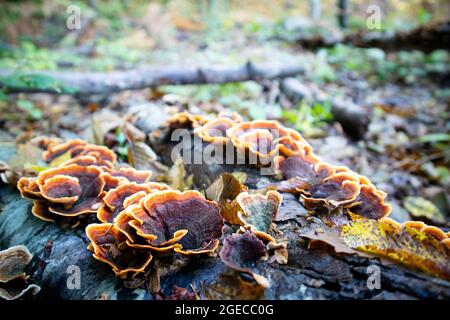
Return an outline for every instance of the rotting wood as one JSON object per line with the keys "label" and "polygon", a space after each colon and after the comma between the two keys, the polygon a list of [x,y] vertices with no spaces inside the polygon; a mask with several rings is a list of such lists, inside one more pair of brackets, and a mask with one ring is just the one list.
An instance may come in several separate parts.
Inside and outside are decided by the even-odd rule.
{"label": "rotting wood", "polygon": [[[280,210],[280,216],[289,217],[276,223],[278,231],[282,232],[288,243],[289,261],[284,265],[269,261],[260,261],[255,267],[259,274],[267,278],[271,285],[264,290],[253,284],[251,279],[230,269],[217,257],[195,257],[186,261],[173,272],[162,276],[161,283],[162,292],[169,296],[174,286],[185,288],[195,288],[197,294],[204,299],[248,298],[259,299],[402,299],[426,298],[445,299],[450,298],[450,282],[429,276],[398,265],[383,265],[379,260],[351,255],[337,254],[325,248],[319,249],[307,249],[307,242],[300,235],[309,223],[305,210],[296,197],[286,194]],[[122,281],[114,277],[109,268],[93,259],[90,252],[86,249],[87,241],[83,229],[69,230],[62,230],[53,224],[44,222],[33,217],[30,212],[31,203],[21,198],[14,188],[3,186],[0,189],[0,249],[20,244],[26,245],[34,256],[29,272],[42,289],[36,299],[151,299],[155,297],[148,291],[145,283],[137,289],[127,288]],[[212,181],[222,172],[244,171],[248,174],[247,185],[254,189],[271,182],[270,177],[261,177],[258,170],[241,166],[197,164],[185,166],[189,172],[194,174],[196,186],[201,189]],[[157,145],[153,147],[166,163],[170,165],[171,151],[176,142],[170,142],[162,136]],[[366,284],[375,267],[380,269],[381,288],[373,290]],[[77,267],[80,268],[80,288],[74,287],[70,279]],[[231,228],[225,228],[225,234],[230,234]],[[291,214],[298,211],[298,215]]]}
{"label": "rotting wood", "polygon": [[[249,61],[241,66],[220,66],[192,67],[176,67],[156,68],[150,67],[131,70],[108,72],[97,72],[45,71],[21,73],[19,77],[40,76],[46,76],[53,80],[58,88],[73,94],[105,94],[127,90],[136,90],[165,85],[208,84],[213,84],[246,81],[251,80],[272,79],[296,76],[305,72],[299,64],[256,64]],[[34,92],[59,93],[53,88],[31,88],[20,85],[6,87],[8,92]],[[14,71],[0,70],[0,88],[6,86],[2,78],[14,75]]]}

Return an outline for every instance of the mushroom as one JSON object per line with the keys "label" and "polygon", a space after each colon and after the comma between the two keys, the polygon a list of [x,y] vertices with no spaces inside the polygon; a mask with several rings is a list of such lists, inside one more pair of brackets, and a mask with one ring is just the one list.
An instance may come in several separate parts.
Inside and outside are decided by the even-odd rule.
{"label": "mushroom", "polygon": [[226,133],[232,126],[236,124],[236,122],[229,118],[223,117],[209,121],[204,125],[195,129],[194,133],[198,135],[203,141],[211,143],[222,144],[227,144],[228,140]]}
{"label": "mushroom", "polygon": [[85,166],[94,165],[106,168],[113,168],[115,161],[116,163],[117,158],[116,154],[110,149],[104,146],[100,146],[92,144],[89,144],[85,141],[79,139],[75,139],[62,143],[49,145],[46,151],[43,152],[43,160],[49,163],[68,152],[70,153],[70,159],[62,163],[61,166],[66,166],[72,164],[76,164]]}
{"label": "mushroom", "polygon": [[88,247],[93,253],[94,258],[111,266],[113,271],[118,277],[125,278],[131,275],[132,277],[139,273],[143,273],[152,260],[152,254],[146,250],[141,250],[128,247],[126,243],[126,238],[118,228],[110,223],[102,223],[100,224],[91,224],[86,227],[86,232],[87,236],[91,242]]}
{"label": "mushroom", "polygon": [[125,207],[125,202],[129,197],[139,193],[139,192],[143,192],[146,194],[159,190],[168,190],[171,188],[165,184],[159,183],[138,184],[135,182],[126,182],[121,184],[117,187],[108,191],[103,198],[103,202],[97,213],[97,218],[102,222],[113,222],[117,216]]}
{"label": "mushroom", "polygon": [[386,194],[382,191],[376,189],[374,185],[370,184],[366,184],[360,186],[360,192],[357,196],[354,202],[351,203],[347,206],[349,213],[354,214],[370,219],[375,219],[377,220],[385,217],[389,215],[392,209],[392,208],[389,204],[385,204],[385,200]]}
{"label": "mushroom", "polygon": [[174,250],[175,252],[186,255],[205,253],[212,253],[217,247],[219,243],[219,238],[222,234],[223,222],[216,203],[205,199],[202,194],[196,191],[187,191],[183,192],[172,190],[167,190],[150,193],[141,200],[138,205],[133,205],[126,209],[127,214],[135,219],[128,223],[135,230],[141,241],[140,243],[127,243],[133,247],[146,248],[158,251]]}
{"label": "mushroom", "polygon": [[35,216],[43,220],[56,222],[62,221],[67,217],[66,222],[72,225],[78,224],[78,219],[70,219],[80,216],[91,214],[96,212],[100,206],[105,183],[103,178],[101,169],[94,166],[84,166],[73,164],[68,166],[53,168],[40,172],[37,178],[32,178],[22,177],[18,183],[18,187],[23,197],[34,199],[32,212]]}
{"label": "mushroom", "polygon": [[294,130],[281,126],[277,121],[253,121],[251,122],[245,122],[237,124],[227,130],[227,136],[239,152],[245,154],[251,159],[256,159],[258,165],[265,165],[277,156],[289,156],[302,154],[309,155],[312,149],[299,133]]}

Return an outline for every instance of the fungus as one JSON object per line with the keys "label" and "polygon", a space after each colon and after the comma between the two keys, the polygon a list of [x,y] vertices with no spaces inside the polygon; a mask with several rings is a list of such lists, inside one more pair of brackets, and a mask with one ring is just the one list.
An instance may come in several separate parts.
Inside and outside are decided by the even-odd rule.
{"label": "fungus", "polygon": [[353,214],[356,214],[363,217],[370,219],[374,219],[378,220],[389,215],[392,209],[390,205],[384,203],[386,195],[383,191],[377,190],[374,185],[362,185],[360,188],[360,192],[357,196],[354,202],[350,203],[348,206],[348,211]]}
{"label": "fungus", "polygon": [[31,261],[32,255],[26,247],[22,245],[18,245],[7,249],[0,252],[0,299],[11,300],[15,300],[20,298],[27,294],[35,295],[40,291],[40,287],[34,284],[30,284],[28,281],[28,277],[25,272],[27,266]]}
{"label": "fungus", "polygon": [[226,133],[232,126],[236,124],[232,119],[223,117],[224,118],[219,118],[212,120],[208,122],[204,125],[195,129],[194,133],[198,135],[203,141],[212,143],[223,144],[227,144],[228,140]]}
{"label": "fungus", "polygon": [[312,186],[308,191],[308,196],[303,198],[306,208],[311,208],[319,204],[330,204],[334,207],[353,201],[358,195],[360,191],[359,179],[355,176],[351,174],[342,172],[333,174],[323,179],[323,181]]}
{"label": "fungus", "polygon": [[79,139],[73,139],[75,140],[70,140],[66,142],[57,144],[48,144],[47,150],[43,152],[42,159],[48,163],[49,163],[55,159],[69,151],[75,147],[84,146],[88,143],[87,142]]}
{"label": "fungus", "polygon": [[97,212],[101,202],[101,196],[103,193],[104,182],[101,169],[93,166],[82,166],[74,164],[63,167],[53,168],[40,172],[37,178],[32,178],[22,177],[17,184],[22,196],[34,200],[33,205],[32,214],[45,221],[58,222],[63,221],[66,217],[66,223],[73,226],[77,224],[78,219],[71,219],[68,217],[74,217]]}
{"label": "fungus", "polygon": [[103,198],[103,204],[99,209],[97,213],[97,218],[102,222],[113,222],[117,216],[125,207],[125,201],[128,197],[132,196],[137,193],[142,192],[148,194],[156,190],[167,190],[171,188],[166,185],[158,183],[142,184],[138,184],[135,182],[128,182],[121,184],[115,188],[108,191]]}
{"label": "fungus", "polygon": [[103,223],[101,224],[91,224],[86,227],[86,232],[87,236],[91,242],[88,248],[93,251],[93,257],[98,260],[103,262],[111,266],[114,273],[117,277],[125,278],[131,275],[133,277],[137,274],[143,272],[152,260],[152,256],[150,252],[128,247],[126,244],[126,237],[113,224],[107,223]]}
{"label": "fungus", "polygon": [[312,151],[310,146],[299,133],[291,129],[285,128],[275,121],[254,121],[250,122],[245,122],[237,124],[227,130],[227,135],[238,151],[251,157],[256,157],[259,164],[267,164],[268,161],[279,155],[284,156],[289,156],[303,154],[308,154]]}
{"label": "fungus", "polygon": [[137,170],[133,168],[121,167],[123,168],[108,170],[108,172],[111,176],[119,178],[124,178],[128,181],[133,182],[140,184],[148,182],[152,174],[152,172],[151,171],[141,170]]}
{"label": "fungus", "polygon": [[253,272],[258,261],[267,256],[267,251],[263,242],[249,230],[242,234],[233,234],[225,238],[221,249],[219,255],[222,261],[229,267],[235,270],[252,275],[258,283],[263,284],[265,288],[268,286],[267,279]]}
{"label": "fungus", "polygon": [[84,165],[82,166],[95,165],[106,168],[112,168],[117,159],[117,157],[115,153],[107,147],[91,144],[79,139],[75,139],[62,143],[49,145],[47,150],[43,152],[43,160],[50,164],[51,162],[67,153],[70,155],[70,159],[62,163],[61,167],[72,164]]}
{"label": "fungus", "polygon": [[[103,193],[104,182],[101,169],[93,166],[86,167],[77,165],[69,165],[69,166],[50,169],[43,171],[38,175],[37,180],[42,196],[48,201],[50,212],[65,216],[75,216],[87,213],[93,213],[97,211],[101,203],[100,195]],[[57,180],[65,183],[54,183]]]}
{"label": "fungus", "polygon": [[156,250],[160,249],[164,250],[168,247],[178,253],[187,255],[203,253],[211,253],[216,249],[219,243],[218,239],[222,233],[223,221],[219,213],[219,208],[215,202],[207,200],[197,191],[189,191],[183,192],[172,190],[168,190],[151,193],[141,200],[139,204],[127,209],[127,213],[135,219],[128,224],[136,230],[137,235],[145,240],[144,244],[136,244],[135,246],[143,248],[147,248]]}
{"label": "fungus", "polygon": [[262,239],[275,242],[275,241],[271,236],[267,234],[273,221],[277,214],[283,198],[278,192],[270,190],[266,195],[258,194],[250,194],[246,192],[241,193],[237,196],[236,200],[242,210],[238,214],[238,215],[243,225],[250,227],[257,236]]}
{"label": "fungus", "polygon": [[194,115],[187,112],[179,112],[181,113],[177,113],[170,117],[167,121],[168,127],[172,129],[185,128],[191,129],[196,128],[207,123],[208,120],[204,117],[200,115]]}

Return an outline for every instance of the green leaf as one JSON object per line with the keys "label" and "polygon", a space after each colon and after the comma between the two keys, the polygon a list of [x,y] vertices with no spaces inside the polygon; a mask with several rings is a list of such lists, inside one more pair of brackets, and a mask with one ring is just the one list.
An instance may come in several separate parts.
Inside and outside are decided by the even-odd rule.
{"label": "green leaf", "polygon": [[442,133],[431,133],[433,134],[428,134],[423,136],[418,139],[420,143],[430,143],[445,142],[449,142],[450,140],[450,134]]}
{"label": "green leaf", "polygon": [[26,111],[29,116],[34,120],[40,120],[42,117],[42,112],[40,109],[36,108],[32,102],[28,100],[21,99],[17,101],[17,105],[23,110]]}

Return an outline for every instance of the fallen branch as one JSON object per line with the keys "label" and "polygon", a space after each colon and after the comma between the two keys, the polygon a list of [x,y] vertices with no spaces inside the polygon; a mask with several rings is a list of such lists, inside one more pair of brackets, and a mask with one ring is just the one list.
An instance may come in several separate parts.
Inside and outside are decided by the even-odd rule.
{"label": "fallen branch", "polygon": [[287,97],[295,102],[306,98],[307,99],[321,103],[328,101],[331,103],[332,112],[336,121],[340,123],[346,132],[356,138],[360,138],[365,131],[369,122],[369,118],[366,111],[360,106],[350,101],[346,101],[340,98],[328,97],[326,93],[316,87],[310,87],[303,84],[295,78],[287,78],[282,81],[280,88],[281,90]]}
{"label": "fallen branch", "polygon": [[[223,66],[201,67],[179,67],[157,68],[141,68],[133,70],[109,72],[82,72],[54,71],[32,72],[18,75],[23,79],[35,77],[47,77],[53,80],[56,86],[67,93],[84,94],[104,94],[126,90],[133,90],[142,89],[164,85],[211,84],[267,79],[283,78],[295,76],[303,73],[303,68],[296,64],[277,65],[269,64],[254,64],[248,61],[245,65],[238,67]],[[18,83],[6,83],[5,78],[11,76],[16,76],[13,71],[0,70],[0,88],[5,88],[9,92],[36,92],[59,93],[54,87],[32,87]]]}
{"label": "fallen branch", "polygon": [[406,50],[420,50],[426,52],[430,52],[437,49],[447,49],[450,45],[450,21],[445,21],[427,25],[420,26],[409,31],[389,32],[361,32],[338,36],[318,36],[297,38],[294,42],[305,48],[310,49],[315,49],[325,47],[332,47],[339,43],[349,44],[356,47],[367,48],[376,47],[387,51]]}

